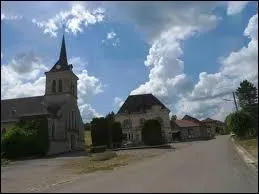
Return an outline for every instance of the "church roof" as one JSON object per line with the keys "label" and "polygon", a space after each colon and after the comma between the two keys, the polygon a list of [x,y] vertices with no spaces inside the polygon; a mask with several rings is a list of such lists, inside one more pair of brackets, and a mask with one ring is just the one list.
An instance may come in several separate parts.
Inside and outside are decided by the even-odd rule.
{"label": "church roof", "polygon": [[126,113],[124,112],[131,113],[145,111],[146,109],[150,109],[153,105],[158,105],[162,107],[163,109],[167,109],[169,110],[163,103],[159,101],[156,97],[151,94],[142,94],[140,95],[132,95],[128,96],[128,97],[122,106],[119,110],[118,113]]}
{"label": "church roof", "polygon": [[[49,72],[63,71],[66,70],[72,70],[72,64],[68,65],[67,56],[66,50],[65,39],[64,35],[63,35],[61,47],[59,59],[58,60],[55,64],[51,69]],[[60,68],[57,68],[57,67],[59,64]]]}
{"label": "church roof", "polygon": [[13,121],[17,120],[18,117],[38,115],[43,115],[48,113],[47,109],[46,108],[43,104],[44,96],[37,96],[35,97],[31,97],[21,98],[11,99],[1,100],[1,122],[6,122]]}

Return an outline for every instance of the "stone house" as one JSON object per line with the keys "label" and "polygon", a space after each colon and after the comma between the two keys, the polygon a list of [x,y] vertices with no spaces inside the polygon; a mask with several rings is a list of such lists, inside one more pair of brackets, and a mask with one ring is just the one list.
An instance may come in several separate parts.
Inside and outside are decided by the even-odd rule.
{"label": "stone house", "polygon": [[77,82],[78,78],[72,71],[73,66],[68,64],[66,51],[65,40],[63,36],[59,60],[55,64],[48,72],[45,72],[46,78],[45,91],[45,95],[32,97],[20,98],[1,100],[1,130],[8,130],[8,128],[22,118],[44,118],[48,121],[48,126],[49,142],[50,143],[48,155],[61,153],[73,150],[84,149],[84,125],[77,103]]}
{"label": "stone house", "polygon": [[203,120],[202,121],[205,125],[210,127],[215,133],[216,134],[225,134],[226,132],[224,125],[224,123],[220,121],[211,119],[212,118],[207,118]]}
{"label": "stone house", "polygon": [[176,134],[176,132],[180,132],[180,136],[182,141],[194,140],[207,139],[213,138],[214,136],[213,131],[212,133],[211,128],[204,125],[198,120],[194,118],[190,117],[191,118],[185,117],[181,120],[175,120],[174,123],[175,128],[173,130]]}
{"label": "stone house", "polygon": [[159,121],[161,125],[162,132],[162,136],[166,142],[170,142],[172,137],[172,131],[171,131],[169,115],[170,110],[161,102],[157,98],[151,94],[142,94],[140,95],[130,95],[126,100],[115,116],[115,121],[120,122],[121,124],[124,136],[126,136],[128,141],[134,142],[138,144],[142,143],[141,132],[143,125],[146,120],[155,119]]}

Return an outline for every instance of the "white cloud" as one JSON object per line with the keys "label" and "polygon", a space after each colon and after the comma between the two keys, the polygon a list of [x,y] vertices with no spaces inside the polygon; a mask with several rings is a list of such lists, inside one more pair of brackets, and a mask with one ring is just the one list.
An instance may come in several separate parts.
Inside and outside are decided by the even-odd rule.
{"label": "white cloud", "polygon": [[116,47],[117,46],[118,46],[120,42],[120,38],[118,38],[116,33],[113,31],[109,32],[106,34],[106,40],[102,40],[102,43],[106,43],[107,44],[111,42],[112,46]]}
{"label": "white cloud", "polygon": [[[50,69],[46,64],[47,62],[33,52],[23,53],[18,55],[12,59],[10,63],[1,65],[1,99],[7,99],[21,97],[26,97],[33,96],[44,95],[45,91],[45,80],[44,71],[48,71]],[[79,78],[78,83],[78,103],[81,114],[84,121],[87,121],[92,116],[101,116],[89,104],[93,96],[97,95],[103,91],[103,86],[99,79],[93,76],[90,76],[85,68],[85,62],[79,57],[73,57],[69,60],[74,64],[75,72]]]}
{"label": "white cloud", "polygon": [[114,106],[115,108],[114,109],[116,113],[121,106],[122,106],[125,101],[121,98],[119,97],[115,97],[114,100],[113,104],[114,102]]}
{"label": "white cloud", "polygon": [[102,22],[104,19],[104,9],[98,8],[95,9],[91,11],[86,9],[84,5],[81,3],[74,3],[69,11],[61,11],[53,17],[50,18],[44,21],[39,21],[33,17],[32,22],[38,27],[43,29],[43,34],[48,34],[56,38],[58,30],[62,28],[64,25],[66,33],[67,32],[71,32],[75,35],[79,32],[83,32],[83,27],[88,27],[86,26],[91,25]]}
{"label": "white cloud", "polygon": [[225,58],[221,59],[221,66],[218,73],[213,74],[209,74],[205,72],[200,73],[199,80],[196,84],[191,94],[184,99],[180,100],[177,104],[178,114],[182,115],[188,113],[198,117],[198,118],[202,118],[210,116],[215,119],[224,120],[226,115],[233,110],[234,105],[233,102],[226,102],[222,99],[233,99],[232,92],[239,86],[240,82],[246,79],[250,81],[258,87],[258,16],[257,14],[250,18],[249,22],[244,32],[244,35],[249,37],[251,40],[247,45],[237,51],[232,52]]}
{"label": "white cloud", "polygon": [[98,117],[102,117],[104,116],[96,112],[96,110],[92,108],[90,104],[84,104],[79,107],[81,114],[82,117],[84,122],[89,122],[93,119],[91,118]]}
{"label": "white cloud", "polygon": [[22,16],[10,15],[6,15],[8,14],[1,13],[1,21],[8,20],[19,20],[23,18]]}
{"label": "white cloud", "polygon": [[230,15],[234,15],[239,13],[242,12],[242,11],[246,6],[249,2],[250,1],[228,1],[227,14]]}
{"label": "white cloud", "polygon": [[110,39],[112,39],[116,37],[116,33],[112,31],[112,32],[107,33],[106,39],[107,37],[108,41]]}
{"label": "white cloud", "polygon": [[3,52],[1,50],[1,60],[3,57]]}

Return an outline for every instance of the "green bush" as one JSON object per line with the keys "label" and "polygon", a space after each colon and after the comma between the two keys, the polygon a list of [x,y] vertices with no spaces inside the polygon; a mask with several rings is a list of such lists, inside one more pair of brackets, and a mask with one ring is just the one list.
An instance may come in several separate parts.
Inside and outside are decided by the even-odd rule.
{"label": "green bush", "polygon": [[237,112],[229,114],[226,118],[225,122],[227,130],[230,131],[235,134],[239,137],[243,137],[248,134],[249,130],[253,127],[253,123],[251,117],[245,112],[241,110]]}
{"label": "green bush", "polygon": [[144,124],[144,125],[141,132],[142,132],[142,140],[145,145],[159,145],[163,143],[162,139],[161,128],[161,127],[160,123],[156,120],[147,120]]}
{"label": "green bush", "polygon": [[45,155],[47,152],[49,148],[48,131],[47,120],[45,119],[39,119],[37,120],[23,120],[18,123],[8,130],[6,132],[2,137],[1,140],[1,151],[3,156],[7,158],[17,158],[31,156],[36,156]]}

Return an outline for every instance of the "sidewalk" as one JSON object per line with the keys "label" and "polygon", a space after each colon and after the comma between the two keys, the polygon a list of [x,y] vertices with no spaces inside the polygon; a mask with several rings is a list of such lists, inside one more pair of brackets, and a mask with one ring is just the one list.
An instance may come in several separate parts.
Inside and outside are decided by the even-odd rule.
{"label": "sidewalk", "polygon": [[233,137],[230,137],[232,142],[234,146],[234,147],[239,155],[245,162],[248,166],[252,168],[258,172],[258,158],[256,158],[253,156],[240,145],[237,143]]}

